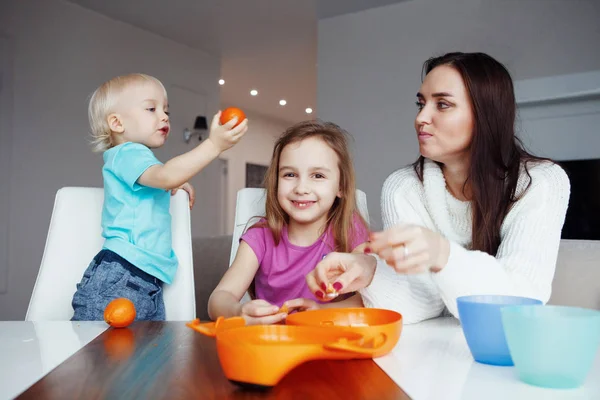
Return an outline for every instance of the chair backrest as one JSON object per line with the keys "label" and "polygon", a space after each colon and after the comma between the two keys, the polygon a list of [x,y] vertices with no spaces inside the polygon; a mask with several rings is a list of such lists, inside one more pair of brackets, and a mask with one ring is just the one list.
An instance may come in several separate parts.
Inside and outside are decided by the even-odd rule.
{"label": "chair backrest", "polygon": [[[40,268],[30,301],[26,317],[28,321],[70,320],[73,314],[71,303],[76,286],[90,262],[103,245],[103,239],[101,235],[101,215],[104,197],[102,188],[66,187],[57,191],[45,248]],[[187,193],[180,190],[171,199],[170,211],[172,218],[172,245],[180,263],[173,284],[164,286],[164,295],[166,318],[171,321],[190,320],[196,318],[190,216]]]}
{"label": "chair backrest", "polygon": [[[260,217],[265,215],[265,211],[266,193],[265,189],[259,188],[246,188],[238,191],[233,235],[232,236],[232,244],[230,256],[230,266],[233,262],[239,245],[239,239],[249,225],[248,222],[254,217]],[[356,190],[356,200],[358,209],[365,221],[369,224],[369,217],[367,205],[367,199],[365,193],[360,190]]]}
{"label": "chair backrest", "polygon": [[600,310],[600,241],[594,240],[569,240],[563,239],[560,244],[555,274],[549,304],[575,306],[596,309]]}

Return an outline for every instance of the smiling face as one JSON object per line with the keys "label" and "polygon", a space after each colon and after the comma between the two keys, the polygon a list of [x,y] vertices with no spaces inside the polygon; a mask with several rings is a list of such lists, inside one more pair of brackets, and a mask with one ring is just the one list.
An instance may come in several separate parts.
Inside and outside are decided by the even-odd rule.
{"label": "smiling face", "polygon": [[452,161],[469,159],[470,147],[473,137],[474,119],[470,97],[460,74],[456,69],[448,65],[441,65],[430,71],[426,76],[417,95],[417,105],[419,110],[415,120],[415,127],[419,142],[419,146],[421,155],[435,161],[445,164]]}
{"label": "smiling face", "polygon": [[327,220],[328,214],[337,197],[341,197],[340,186],[340,173],[338,155],[324,141],[317,137],[311,137],[297,142],[291,143],[284,147],[279,158],[277,199],[281,207],[289,217],[290,223],[305,224],[316,224],[322,227]]}

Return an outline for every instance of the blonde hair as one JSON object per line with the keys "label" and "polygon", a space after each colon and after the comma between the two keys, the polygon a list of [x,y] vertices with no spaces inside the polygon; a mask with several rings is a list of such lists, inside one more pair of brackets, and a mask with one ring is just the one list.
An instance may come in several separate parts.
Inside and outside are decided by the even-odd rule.
{"label": "blonde hair", "polygon": [[356,194],[355,175],[352,160],[347,141],[347,132],[334,123],[311,120],[298,123],[287,129],[279,138],[275,144],[271,163],[266,173],[264,184],[266,191],[266,220],[256,224],[252,227],[261,227],[268,226],[273,236],[275,243],[279,243],[283,226],[289,224],[289,217],[277,200],[279,168],[279,162],[282,151],[287,145],[299,142],[308,138],[316,137],[326,143],[338,156],[338,165],[340,172],[340,190],[342,194],[342,198],[337,198],[328,213],[327,226],[331,226],[335,245],[334,251],[347,252],[352,251],[351,245],[356,233],[354,223],[356,221],[368,230],[368,225],[358,211],[356,200]]}
{"label": "blonde hair", "polygon": [[91,145],[94,152],[102,152],[109,149],[114,146],[112,132],[108,124],[107,118],[110,113],[114,112],[114,108],[120,95],[129,87],[136,84],[150,83],[154,83],[161,87],[167,97],[166,90],[163,85],[158,79],[148,75],[140,73],[134,73],[115,77],[105,82],[95,90],[90,99],[88,110],[88,115],[91,131]]}

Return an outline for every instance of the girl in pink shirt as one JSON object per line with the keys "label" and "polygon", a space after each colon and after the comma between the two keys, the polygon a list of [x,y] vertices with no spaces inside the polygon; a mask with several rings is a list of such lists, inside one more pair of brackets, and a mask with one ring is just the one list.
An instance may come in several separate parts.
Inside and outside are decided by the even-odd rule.
{"label": "girl in pink shirt", "polygon": [[[306,120],[291,127],[276,142],[271,163],[265,177],[266,197],[266,216],[249,228],[241,238],[235,260],[211,295],[208,307],[209,315],[214,319],[220,316],[243,316],[248,324],[272,324],[284,320],[288,311],[339,306],[343,303],[326,303],[326,297],[334,297],[341,287],[325,287],[313,294],[308,287],[305,278],[325,256],[333,252],[363,252],[369,235],[367,224],[358,212],[355,197],[355,177],[345,131],[333,123]],[[253,286],[254,299],[244,304],[240,304],[241,297]],[[345,306],[353,305],[362,306],[359,295],[344,301]]]}

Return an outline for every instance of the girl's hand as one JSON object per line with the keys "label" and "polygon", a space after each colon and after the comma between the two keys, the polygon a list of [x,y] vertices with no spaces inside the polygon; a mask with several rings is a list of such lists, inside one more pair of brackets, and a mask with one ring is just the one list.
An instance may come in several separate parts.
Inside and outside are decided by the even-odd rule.
{"label": "girl's hand", "polygon": [[195,190],[192,185],[188,182],[187,182],[182,185],[176,188],[171,190],[171,194],[173,197],[177,191],[177,190],[181,189],[187,192],[189,196],[189,205],[190,209],[192,209],[195,202]]}
{"label": "girl's hand", "polygon": [[304,298],[298,298],[286,301],[281,308],[287,308],[288,313],[294,310],[299,311],[316,310],[321,308],[319,304],[312,300]]}
{"label": "girl's hand", "polygon": [[438,272],[445,267],[449,257],[450,245],[447,239],[439,234],[421,226],[401,224],[381,232],[371,233],[371,243],[365,251],[374,253],[384,260],[399,273],[410,274],[421,273],[429,271]]}
{"label": "girl's hand", "polygon": [[[315,296],[324,300],[332,300],[340,294],[356,291],[369,285],[372,281],[377,263],[375,258],[368,255],[357,253],[329,253],[306,277],[308,286]],[[327,288],[330,283],[335,291],[332,295],[327,295]]]}
{"label": "girl's hand", "polygon": [[241,308],[240,314],[245,320],[247,325],[265,325],[274,324],[282,321],[287,317],[287,313],[279,313],[279,307],[271,304],[264,300],[252,300],[242,305]]}

